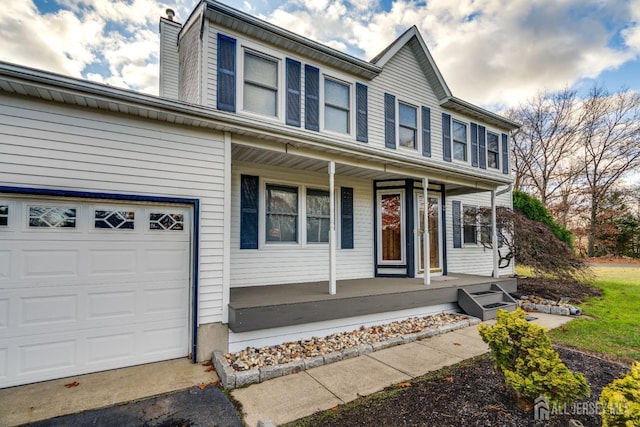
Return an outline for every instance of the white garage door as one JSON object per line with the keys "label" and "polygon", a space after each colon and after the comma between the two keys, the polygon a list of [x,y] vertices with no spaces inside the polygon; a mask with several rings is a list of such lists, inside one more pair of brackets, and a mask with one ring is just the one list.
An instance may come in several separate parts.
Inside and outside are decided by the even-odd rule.
{"label": "white garage door", "polygon": [[160,205],[66,199],[43,199],[0,196],[0,387],[4,387],[79,374],[186,356],[189,351],[190,262],[191,212],[189,207],[177,205]]}

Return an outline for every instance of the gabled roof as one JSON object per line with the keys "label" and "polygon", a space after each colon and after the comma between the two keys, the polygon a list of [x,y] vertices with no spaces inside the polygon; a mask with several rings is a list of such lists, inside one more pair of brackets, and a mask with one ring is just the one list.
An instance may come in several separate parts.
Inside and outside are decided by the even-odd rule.
{"label": "gabled roof", "polygon": [[413,26],[406,31],[384,50],[371,60],[372,63],[382,68],[403,48],[407,46],[411,49],[417,60],[428,82],[439,101],[442,107],[458,112],[493,125],[506,130],[513,130],[519,128],[520,125],[501,116],[453,96],[416,26]]}
{"label": "gabled roof", "polygon": [[424,74],[438,99],[442,100],[448,97],[452,96],[451,92],[440,72],[416,26],[412,26],[399,37],[383,51],[370,61],[382,68],[390,60],[405,46],[409,46],[413,52]]}

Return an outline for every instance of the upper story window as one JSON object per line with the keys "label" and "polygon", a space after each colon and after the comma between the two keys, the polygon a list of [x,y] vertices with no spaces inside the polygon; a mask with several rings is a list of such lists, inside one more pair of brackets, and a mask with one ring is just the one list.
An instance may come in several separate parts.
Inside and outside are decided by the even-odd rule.
{"label": "upper story window", "polygon": [[466,162],[467,160],[467,125],[460,122],[454,120],[452,123],[453,149],[453,159]]}
{"label": "upper story window", "polygon": [[487,131],[487,163],[489,167],[497,169],[499,168],[500,149],[499,146],[499,136],[496,134]]}
{"label": "upper story window", "polygon": [[342,133],[350,133],[350,86],[332,79],[325,78],[324,83],[324,101],[325,105],[324,112],[324,129]]}
{"label": "upper story window", "polygon": [[418,126],[417,121],[417,108],[399,102],[399,146],[413,149],[417,149],[417,130]]}
{"label": "upper story window", "polygon": [[273,117],[278,116],[278,61],[247,51],[244,53],[244,75],[243,106],[244,110]]}

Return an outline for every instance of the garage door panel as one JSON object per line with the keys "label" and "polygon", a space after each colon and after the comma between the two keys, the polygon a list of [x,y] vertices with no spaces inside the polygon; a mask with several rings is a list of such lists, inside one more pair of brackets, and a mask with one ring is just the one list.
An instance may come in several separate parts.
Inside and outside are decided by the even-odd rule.
{"label": "garage door panel", "polygon": [[36,277],[40,279],[44,278],[65,276],[66,277],[78,277],[79,273],[80,258],[80,254],[78,250],[61,250],[59,249],[55,251],[47,250],[26,250],[22,252],[23,262],[23,268],[22,277],[27,278]]}
{"label": "garage door panel", "polygon": [[[18,198],[12,204],[11,212],[20,214],[23,218],[10,218],[12,228],[0,232],[0,345],[0,388],[32,382],[186,356],[189,352],[189,313],[191,265],[189,221],[189,208],[125,203],[94,204],[90,201],[54,202]],[[75,228],[30,229],[24,216],[29,214],[28,206],[72,206],[76,209]],[[133,229],[96,229],[94,214],[97,209],[109,209],[116,212],[135,212]],[[149,229],[149,212],[174,212],[173,222],[166,220],[155,229]],[[171,229],[179,218],[184,218],[183,230]],[[123,222],[109,221],[117,226]]]}
{"label": "garage door panel", "polygon": [[88,251],[89,266],[88,273],[89,276],[110,276],[133,275],[138,273],[137,268],[139,261],[138,251],[121,247],[110,249],[96,249]]}
{"label": "garage door panel", "polygon": [[18,375],[27,374],[49,372],[72,367],[77,364],[77,340],[73,339],[62,340],[49,338],[49,340],[32,344],[19,345],[18,349],[19,357],[19,366]]}
{"label": "garage door panel", "polygon": [[0,250],[0,285],[1,287],[3,282],[7,282],[11,277],[12,253],[12,251],[8,250]]}
{"label": "garage door panel", "polygon": [[55,296],[47,295],[35,297],[21,298],[20,299],[17,327],[30,326],[40,326],[45,325],[48,327],[53,324],[62,323],[72,323],[78,321],[78,295],[59,295]]}
{"label": "garage door panel", "polygon": [[98,364],[106,362],[114,362],[135,359],[136,350],[136,335],[133,331],[128,333],[120,333],[108,335],[92,337],[87,339],[87,364]]}
{"label": "garage door panel", "polygon": [[136,314],[136,291],[113,291],[111,292],[89,293],[87,308],[88,312],[87,317],[88,320],[96,320],[120,318],[125,317],[134,317]]}

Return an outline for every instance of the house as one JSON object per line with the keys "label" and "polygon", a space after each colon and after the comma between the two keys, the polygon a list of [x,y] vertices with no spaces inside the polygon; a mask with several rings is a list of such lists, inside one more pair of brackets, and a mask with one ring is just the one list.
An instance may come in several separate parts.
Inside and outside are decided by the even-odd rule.
{"label": "house", "polygon": [[0,62],[0,388],[15,385],[190,355],[194,361],[208,359],[213,350],[229,351],[431,312],[456,309],[459,292],[484,291],[494,283],[507,290],[515,290],[512,267],[500,268],[493,219],[475,216],[477,207],[512,206],[509,137],[517,124],[453,96],[416,27],[410,28],[370,62],[352,57],[212,0],[203,0],[183,25],[174,21],[172,13],[160,21],[160,97],[152,96]]}

